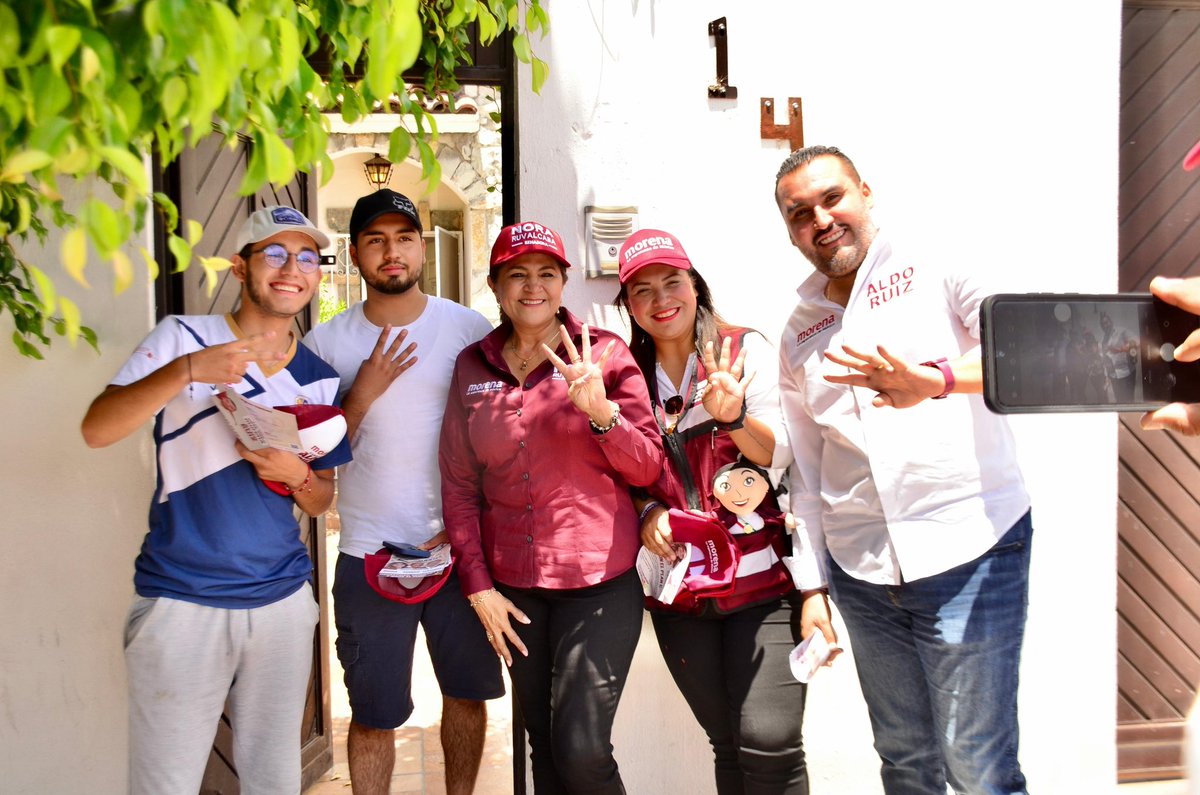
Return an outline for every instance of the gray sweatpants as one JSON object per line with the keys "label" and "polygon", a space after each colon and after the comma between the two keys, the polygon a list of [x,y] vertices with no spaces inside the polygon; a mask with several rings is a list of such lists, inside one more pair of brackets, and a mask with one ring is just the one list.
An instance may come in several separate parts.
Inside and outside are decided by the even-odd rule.
{"label": "gray sweatpants", "polygon": [[135,598],[127,623],[125,653],[129,683],[130,759],[130,794],[135,795],[195,795],[199,790],[220,716],[227,701],[233,728],[234,757],[243,795],[296,795],[300,790],[300,730],[313,657],[313,631],[319,611],[308,583],[289,597],[262,607],[247,609],[216,608],[168,598]]}

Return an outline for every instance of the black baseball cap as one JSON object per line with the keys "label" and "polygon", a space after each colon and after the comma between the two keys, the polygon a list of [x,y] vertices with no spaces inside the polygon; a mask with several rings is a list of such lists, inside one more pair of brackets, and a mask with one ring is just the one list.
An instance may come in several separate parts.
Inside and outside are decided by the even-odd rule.
{"label": "black baseball cap", "polygon": [[351,244],[356,244],[359,233],[372,222],[380,216],[391,213],[398,213],[410,219],[419,233],[423,231],[416,206],[409,198],[404,195],[389,189],[382,189],[374,193],[361,197],[357,202],[352,212],[349,231]]}

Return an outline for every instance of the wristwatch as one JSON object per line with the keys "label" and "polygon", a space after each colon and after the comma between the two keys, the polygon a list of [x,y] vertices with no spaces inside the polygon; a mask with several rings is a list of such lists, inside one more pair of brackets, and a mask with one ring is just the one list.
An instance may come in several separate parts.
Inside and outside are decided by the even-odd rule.
{"label": "wristwatch", "polygon": [[747,415],[747,403],[744,397],[739,416],[734,420],[728,423],[715,422],[716,428],[722,431],[728,432],[740,429],[744,427],[745,419]]}
{"label": "wristwatch", "polygon": [[944,380],[944,385],[943,392],[931,399],[943,399],[949,395],[953,390],[956,384],[956,380],[952,369],[945,356],[931,361],[921,362],[922,366],[926,366],[935,368],[939,370],[943,376]]}

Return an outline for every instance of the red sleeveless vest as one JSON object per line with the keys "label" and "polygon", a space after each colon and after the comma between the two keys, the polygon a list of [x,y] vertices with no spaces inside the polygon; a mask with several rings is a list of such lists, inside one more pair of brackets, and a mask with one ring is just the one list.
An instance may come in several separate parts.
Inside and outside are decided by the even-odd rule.
{"label": "red sleeveless vest", "polygon": [[[705,422],[682,431],[662,434],[667,463],[658,482],[648,490],[653,498],[670,508],[698,510],[714,515],[726,529],[734,523],[734,519],[712,495],[712,481],[717,469],[738,459],[739,451],[727,432],[719,429],[711,418]],[[740,567],[733,591],[723,596],[697,598],[682,590],[673,604],[669,605],[647,598],[648,607],[676,612],[701,613],[708,602],[717,612],[728,613],[777,599],[794,590],[790,575],[780,559],[790,553],[790,539],[774,495],[770,492],[756,511],[764,520],[764,528],[758,532],[730,534],[744,558],[763,559],[753,553],[773,554],[774,560],[768,568],[742,576]],[[752,333],[745,329],[731,329],[720,332],[721,339],[730,338],[732,358],[738,356],[745,334]],[[706,377],[702,363],[697,362],[696,383]]]}

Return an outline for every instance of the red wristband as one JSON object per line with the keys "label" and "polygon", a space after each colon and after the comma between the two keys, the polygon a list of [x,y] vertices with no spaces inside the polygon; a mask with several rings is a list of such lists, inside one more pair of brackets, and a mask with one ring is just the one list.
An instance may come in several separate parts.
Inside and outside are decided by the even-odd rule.
{"label": "red wristband", "polygon": [[931,399],[942,399],[948,396],[953,390],[956,384],[956,380],[951,367],[946,358],[942,357],[931,361],[922,362],[922,366],[932,367],[938,369],[941,373],[944,379],[944,385],[943,392]]}

